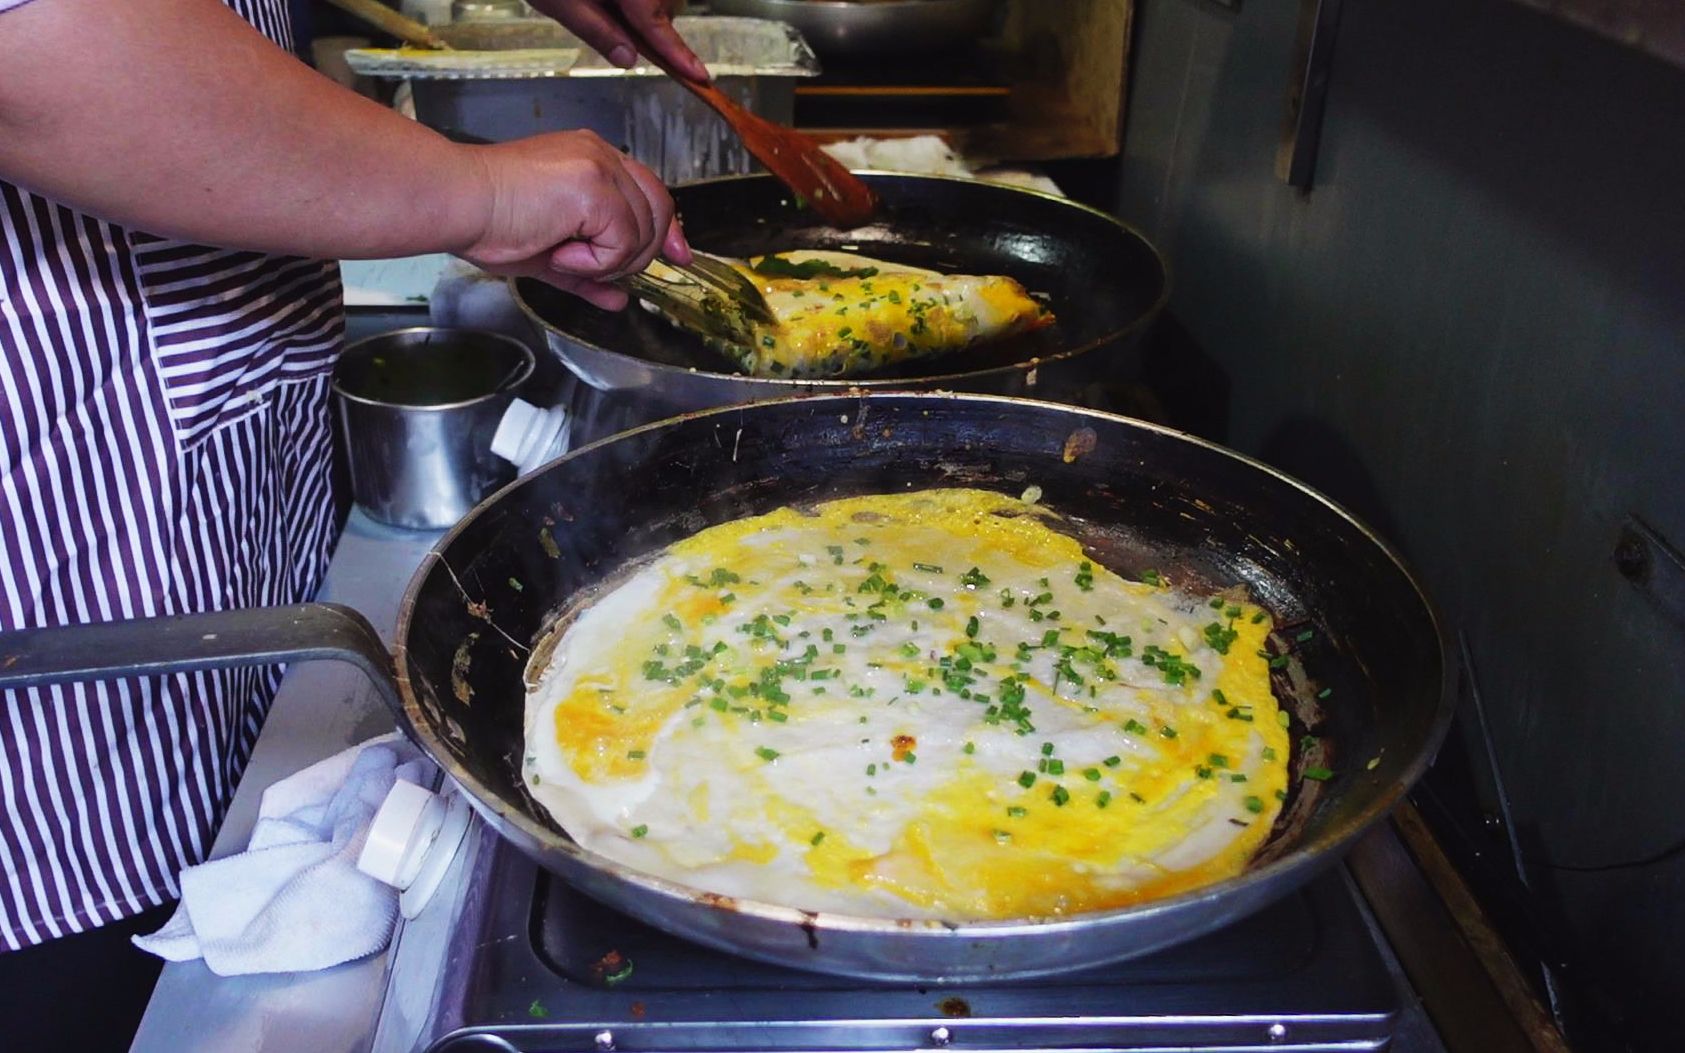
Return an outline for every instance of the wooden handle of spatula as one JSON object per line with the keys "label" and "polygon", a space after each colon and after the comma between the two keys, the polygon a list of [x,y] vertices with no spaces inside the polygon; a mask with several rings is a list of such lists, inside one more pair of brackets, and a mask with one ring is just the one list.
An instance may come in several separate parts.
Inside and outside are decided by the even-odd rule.
{"label": "wooden handle of spatula", "polygon": [[369,23],[411,45],[438,50],[450,50],[449,45],[426,26],[407,17],[375,0],[327,0],[330,4]]}

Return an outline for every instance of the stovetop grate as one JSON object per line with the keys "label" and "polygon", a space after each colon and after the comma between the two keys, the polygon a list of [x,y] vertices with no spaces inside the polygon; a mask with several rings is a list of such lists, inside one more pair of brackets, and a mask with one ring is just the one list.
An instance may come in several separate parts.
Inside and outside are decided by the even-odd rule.
{"label": "stovetop grate", "polygon": [[729,956],[665,935],[597,904],[553,879],[488,835],[467,887],[505,891],[477,896],[453,931],[439,994],[419,1048],[444,1051],[751,1053],[860,1050],[1361,1050],[1386,1048],[1401,1002],[1342,872],[1337,872],[1251,918],[1194,942],[1138,959],[1063,976],[1011,982],[929,986],[861,981],[798,971]]}

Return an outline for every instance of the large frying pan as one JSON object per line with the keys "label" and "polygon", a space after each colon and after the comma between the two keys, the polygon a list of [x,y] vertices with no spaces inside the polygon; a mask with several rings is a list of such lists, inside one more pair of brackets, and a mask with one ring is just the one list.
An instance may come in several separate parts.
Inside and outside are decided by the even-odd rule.
{"label": "large frying pan", "polygon": [[739,374],[725,357],[640,308],[607,313],[541,282],[524,279],[512,282],[515,299],[544,335],[548,347],[574,373],[597,390],[639,395],[675,412],[802,394],[885,389],[936,389],[1029,395],[1080,370],[1088,376],[1132,369],[1129,352],[1168,298],[1167,265],[1147,239],[1114,217],[1068,200],[1030,190],[955,178],[883,173],[860,173],[883,201],[876,223],[845,231],[826,226],[770,175],[735,176],[682,185],[672,191],[691,243],[704,250],[737,258],[797,248],[854,249],[871,256],[952,273],[1008,274],[1045,299],[1059,321],[1050,328],[956,354],[916,360],[893,368],[840,380],[755,379]]}
{"label": "large frying pan", "polygon": [[[1306,882],[1394,805],[1427,765],[1451,716],[1446,649],[1427,600],[1392,550],[1324,497],[1254,461],[1164,428],[1085,410],[997,397],[899,394],[767,401],[653,424],[580,449],[487,499],[439,543],[412,580],[397,629],[396,671],[367,624],[344,608],[312,606],[10,635],[0,640],[0,686],[332,654],[357,661],[382,679],[399,725],[459,784],[487,822],[519,850],[602,902],[670,932],[752,958],[840,974],[929,982],[1051,974],[1145,953],[1231,922]],[[1276,686],[1303,726],[1335,745],[1332,782],[1297,782],[1284,821],[1254,866],[1238,877],[1175,897],[1120,910],[1047,920],[952,924],[861,919],[723,898],[627,869],[579,848],[529,799],[521,779],[524,677],[529,648],[569,601],[632,561],[711,524],[837,495],[951,485],[984,486],[1016,495],[1036,484],[1051,507],[1066,514],[1096,560],[1129,574],[1150,567],[1193,589],[1245,584],[1295,640],[1304,627],[1315,631]]]}

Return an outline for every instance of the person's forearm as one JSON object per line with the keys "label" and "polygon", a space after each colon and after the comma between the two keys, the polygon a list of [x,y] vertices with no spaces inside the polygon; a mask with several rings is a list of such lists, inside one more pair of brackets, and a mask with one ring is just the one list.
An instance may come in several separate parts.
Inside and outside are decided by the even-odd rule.
{"label": "person's forearm", "polygon": [[217,0],[34,0],[0,18],[0,178],[100,217],[153,233],[221,246],[334,258],[373,258],[461,250],[481,235],[492,200],[474,152],[333,83],[270,43]]}

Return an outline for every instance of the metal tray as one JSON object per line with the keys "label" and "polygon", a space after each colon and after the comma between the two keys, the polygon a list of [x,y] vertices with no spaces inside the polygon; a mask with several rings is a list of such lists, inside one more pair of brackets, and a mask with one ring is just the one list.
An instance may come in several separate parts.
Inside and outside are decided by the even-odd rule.
{"label": "metal tray", "polygon": [[[553,21],[528,19],[456,24],[440,27],[439,33],[456,48],[488,54],[504,51],[577,50],[577,59],[565,69],[539,75],[489,71],[478,76],[411,78],[417,120],[448,135],[474,140],[502,141],[566,129],[589,129],[652,168],[669,184],[755,171],[757,164],[724,121],[653,65],[616,68]],[[782,22],[755,19],[680,16],[674,25],[713,72],[719,88],[753,112],[784,124],[793,121],[795,82],[818,74],[818,62],[798,32]]]}

